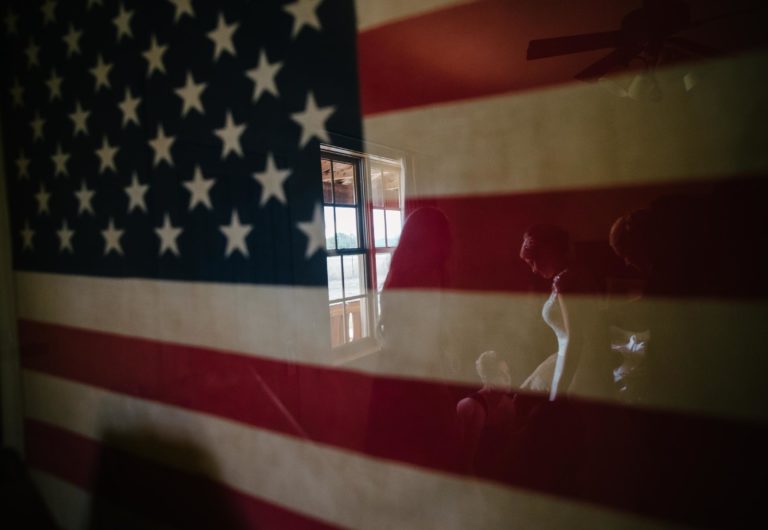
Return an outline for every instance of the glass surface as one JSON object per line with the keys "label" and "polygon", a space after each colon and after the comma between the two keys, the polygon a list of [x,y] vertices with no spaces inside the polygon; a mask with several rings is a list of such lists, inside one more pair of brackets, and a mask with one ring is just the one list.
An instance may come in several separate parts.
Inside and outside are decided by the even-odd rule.
{"label": "glass surface", "polygon": [[400,209],[400,172],[399,168],[391,166],[384,167],[383,176],[384,198],[386,208],[395,209]]}
{"label": "glass surface", "polygon": [[346,297],[359,296],[364,293],[365,277],[365,264],[364,255],[361,254],[357,255],[349,255],[343,257],[344,292]]}
{"label": "glass surface", "polygon": [[341,256],[332,256],[327,258],[328,282],[329,300],[341,299],[343,296]]}
{"label": "glass surface", "polygon": [[336,227],[338,248],[342,249],[359,248],[357,208],[354,207],[336,207]]}
{"label": "glass surface", "polygon": [[380,209],[373,209],[372,213],[374,233],[374,245],[377,247],[386,247],[385,230],[385,219],[384,210]]}
{"label": "glass surface", "polygon": [[355,188],[355,177],[354,166],[351,164],[333,161],[334,196],[336,204],[348,204],[352,205],[357,203]]}
{"label": "glass surface", "polygon": [[321,169],[323,189],[323,199],[325,203],[333,203],[332,179],[331,166],[331,161],[328,159],[321,159]]}
{"label": "glass surface", "polygon": [[383,207],[384,205],[383,171],[381,166],[372,163],[371,168],[371,204],[375,207]]}
{"label": "glass surface", "polygon": [[375,257],[376,263],[376,283],[377,291],[381,291],[383,287],[390,269],[391,259],[391,253],[387,252],[378,252]]}
{"label": "glass surface", "polygon": [[333,207],[325,206],[324,209],[325,233],[326,241],[326,247],[328,250],[332,250],[336,249],[335,226],[333,211]]}
{"label": "glass surface", "polygon": [[391,247],[397,246],[402,230],[402,216],[400,210],[386,210],[387,245]]}
{"label": "glass surface", "polygon": [[331,344],[333,348],[344,344],[347,333],[345,324],[344,303],[340,302],[341,303],[330,304],[329,311],[330,315],[330,326]]}
{"label": "glass surface", "polygon": [[362,339],[368,336],[368,323],[367,302],[365,298],[360,298],[353,300],[347,301],[345,305],[346,311],[346,337],[349,342]]}

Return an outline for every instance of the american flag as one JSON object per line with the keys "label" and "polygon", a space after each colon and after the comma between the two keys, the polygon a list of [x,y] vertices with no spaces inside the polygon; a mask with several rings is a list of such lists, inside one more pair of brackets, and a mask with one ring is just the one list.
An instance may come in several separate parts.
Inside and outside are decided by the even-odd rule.
{"label": "american flag", "polygon": [[[537,2],[421,0],[169,1],[10,2],[4,11],[3,136],[23,383],[25,457],[60,527],[106,526],[435,528],[737,526],[759,511],[760,485],[766,471],[765,316],[764,186],[766,125],[764,10],[748,2],[672,2],[690,9],[689,19],[668,8],[669,38],[651,69],[642,47],[625,58],[610,54],[656,30],[645,18],[660,2]],[[591,257],[606,251],[608,232],[616,217],[668,195],[697,196],[710,208],[708,218],[750,228],[723,241],[715,269],[730,278],[652,292],[635,303],[654,317],[650,340],[681,352],[669,372],[677,379],[638,404],[583,391],[556,402],[543,433],[507,450],[495,468],[467,468],[461,454],[455,405],[479,388],[474,359],[486,349],[504,354],[516,388],[550,352],[552,340],[539,312],[550,286],[535,284],[518,255],[524,229],[536,223],[561,224]],[[452,227],[448,274],[401,286],[390,284],[386,302],[388,347],[342,358],[330,346],[320,143],[356,152],[380,149],[403,153],[405,212],[437,208]],[[532,42],[579,34],[573,52],[546,56]],[[578,303],[608,305],[605,294],[586,288]],[[535,407],[547,402],[546,394],[522,391]]]}

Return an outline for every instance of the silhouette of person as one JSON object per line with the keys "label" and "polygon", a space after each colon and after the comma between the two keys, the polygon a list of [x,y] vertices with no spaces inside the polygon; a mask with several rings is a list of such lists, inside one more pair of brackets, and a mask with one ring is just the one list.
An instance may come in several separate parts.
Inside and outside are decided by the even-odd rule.
{"label": "silhouette of person", "polygon": [[485,476],[508,468],[509,459],[513,456],[512,446],[515,424],[515,406],[511,390],[511,378],[507,363],[492,349],[481,354],[477,359],[475,364],[477,372],[483,384],[482,388],[458,402],[456,409],[459,426],[459,435],[464,467],[470,472],[479,471]]}
{"label": "silhouette of person", "polygon": [[[431,207],[423,207],[413,211],[405,221],[399,243],[393,254],[389,272],[385,281],[381,297],[381,314],[379,324],[379,331],[385,363],[395,367],[397,372],[408,374],[413,370],[436,370],[442,373],[451,372],[453,363],[443,357],[448,349],[445,344],[447,332],[440,304],[441,289],[448,285],[448,262],[451,251],[451,236],[448,222],[443,212]],[[428,291],[430,295],[414,297],[405,291],[418,288],[421,292]]]}

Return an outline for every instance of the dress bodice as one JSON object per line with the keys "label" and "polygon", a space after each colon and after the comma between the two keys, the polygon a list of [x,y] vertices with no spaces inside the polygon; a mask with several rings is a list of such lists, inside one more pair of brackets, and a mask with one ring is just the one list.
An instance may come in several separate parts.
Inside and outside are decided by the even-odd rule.
{"label": "dress bodice", "polygon": [[558,294],[554,289],[542,307],[542,318],[553,331],[558,341],[558,353],[563,354],[568,341],[568,336],[563,317],[560,305],[557,298]]}

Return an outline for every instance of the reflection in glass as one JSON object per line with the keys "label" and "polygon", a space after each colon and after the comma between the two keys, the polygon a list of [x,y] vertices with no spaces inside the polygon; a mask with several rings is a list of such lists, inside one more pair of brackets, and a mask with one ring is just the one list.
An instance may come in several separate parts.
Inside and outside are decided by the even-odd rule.
{"label": "reflection in glass", "polygon": [[325,233],[326,243],[326,249],[332,250],[336,248],[335,227],[333,211],[332,207],[325,206],[324,209]]}
{"label": "reflection in glass", "polygon": [[378,209],[373,209],[372,216],[373,216],[374,238],[374,243],[376,247],[386,247],[386,242],[385,221],[384,210]]}
{"label": "reflection in glass", "polygon": [[387,246],[394,247],[398,244],[402,228],[402,220],[400,210],[386,210]]}
{"label": "reflection in glass", "polygon": [[357,296],[362,295],[364,291],[364,262],[363,264],[364,255],[361,254],[357,255],[348,255],[343,257],[343,267],[344,289],[346,297]]}
{"label": "reflection in glass", "polygon": [[400,173],[399,168],[388,166],[383,172],[383,181],[385,204],[385,208],[400,209]]}
{"label": "reflection in glass", "polygon": [[383,289],[384,283],[389,272],[391,261],[391,254],[388,252],[380,252],[376,254],[376,286],[378,293]]}
{"label": "reflection in glass", "polygon": [[384,207],[383,171],[381,167],[374,164],[371,167],[371,204],[375,207]]}
{"label": "reflection in glass", "polygon": [[325,203],[332,203],[333,201],[332,179],[331,174],[331,161],[327,159],[321,159],[322,184],[323,186],[323,199]]}
{"label": "reflection in glass", "polygon": [[330,321],[331,341],[332,347],[342,346],[345,342],[345,338],[347,333],[345,325],[344,303],[342,302],[330,304]]}
{"label": "reflection in glass", "polygon": [[342,163],[334,160],[333,166],[335,202],[338,204],[356,204],[355,181],[354,168],[352,164]]}
{"label": "reflection in glass", "polygon": [[347,339],[349,342],[365,338],[368,334],[367,303],[365,298],[351,300],[346,302],[346,315],[347,321],[346,325]]}
{"label": "reflection in glass", "polygon": [[332,256],[327,258],[328,282],[329,300],[335,300],[343,297],[342,280],[341,256]]}
{"label": "reflection in glass", "polygon": [[357,209],[353,207],[336,207],[336,225],[338,249],[359,248],[358,238]]}

